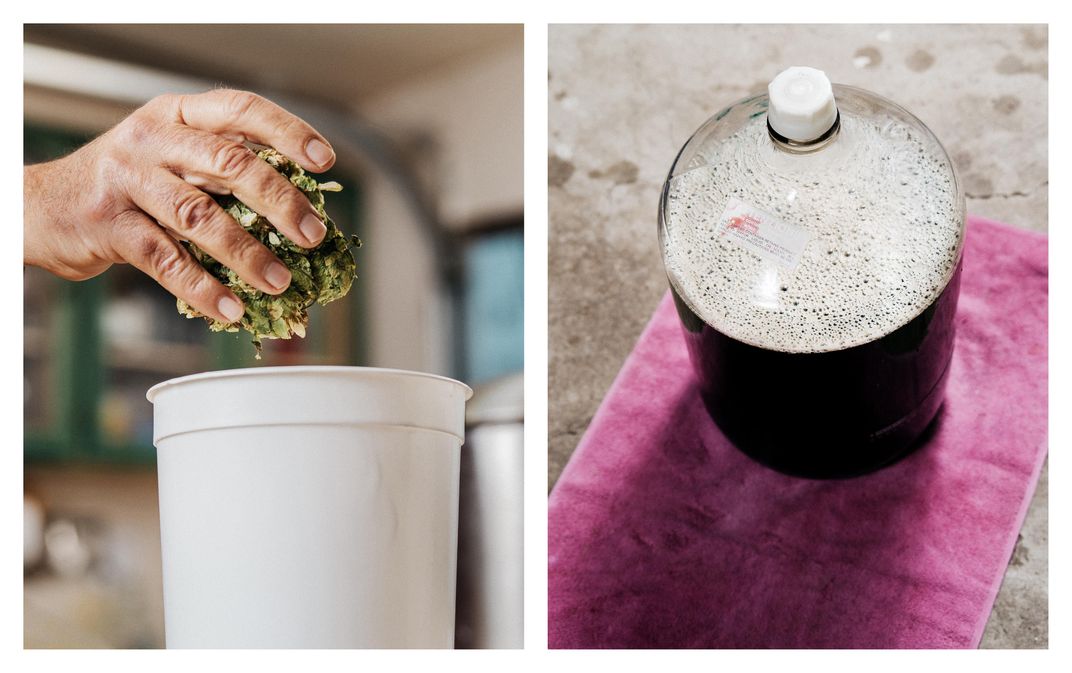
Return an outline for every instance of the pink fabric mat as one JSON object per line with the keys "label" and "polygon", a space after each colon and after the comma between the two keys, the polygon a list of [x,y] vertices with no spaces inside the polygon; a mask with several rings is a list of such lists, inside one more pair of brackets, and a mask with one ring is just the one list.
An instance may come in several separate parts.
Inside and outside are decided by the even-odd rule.
{"label": "pink fabric mat", "polygon": [[850,480],[818,481],[785,476],[757,464],[733,448],[707,416],[694,383],[677,317],[667,294],[621,370],[549,499],[549,645],[553,648],[829,648],[964,648],[978,645],[1047,453],[1047,238],[973,217],[969,219],[954,355],[945,404],[933,435],[921,449],[892,467]]}

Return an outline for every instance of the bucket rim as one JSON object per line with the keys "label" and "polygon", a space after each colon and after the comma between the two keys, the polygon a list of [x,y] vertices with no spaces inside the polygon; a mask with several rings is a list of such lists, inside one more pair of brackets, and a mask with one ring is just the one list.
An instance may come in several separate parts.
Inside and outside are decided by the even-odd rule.
{"label": "bucket rim", "polygon": [[421,378],[435,380],[460,386],[464,392],[464,398],[467,402],[473,395],[473,389],[465,383],[445,376],[423,372],[402,369],[355,366],[327,365],[296,365],[292,366],[273,366],[238,368],[196,373],[170,379],[156,384],[147,390],[146,399],[152,404],[161,391],[189,383],[209,380],[276,375],[308,374],[349,375],[355,374]]}

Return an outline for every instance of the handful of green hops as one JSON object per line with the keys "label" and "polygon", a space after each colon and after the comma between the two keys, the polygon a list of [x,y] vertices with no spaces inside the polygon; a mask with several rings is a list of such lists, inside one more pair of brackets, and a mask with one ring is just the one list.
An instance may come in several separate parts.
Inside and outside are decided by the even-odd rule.
{"label": "handful of green hops", "polygon": [[260,150],[258,156],[286,177],[307,196],[328,229],[323,241],[314,249],[306,249],[294,243],[272,226],[269,221],[232,195],[214,196],[217,203],[247,231],[276,255],[291,271],[292,281],[285,291],[277,295],[267,294],[246,283],[236,273],[213,258],[195,244],[188,242],[182,243],[199,263],[239,298],[245,306],[244,316],[235,323],[225,323],[204,315],[181,300],[177,300],[177,310],[188,318],[204,317],[212,331],[236,332],[241,328],[251,333],[258,360],[261,356],[261,339],[289,339],[294,335],[304,338],[309,319],[308,308],[315,303],[326,304],[347,295],[355,277],[356,265],[351,249],[362,246],[358,237],[347,238],[324,210],[324,192],[342,190],[337,182],[319,183],[298,165],[273,149]]}

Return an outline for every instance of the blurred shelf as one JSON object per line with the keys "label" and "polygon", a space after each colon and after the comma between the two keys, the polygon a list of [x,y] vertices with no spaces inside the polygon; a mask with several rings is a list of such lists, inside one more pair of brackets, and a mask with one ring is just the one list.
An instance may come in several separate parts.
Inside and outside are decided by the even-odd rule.
{"label": "blurred shelf", "polygon": [[209,358],[208,350],[204,345],[154,341],[148,341],[132,342],[110,343],[105,346],[104,363],[106,367],[168,375],[183,375],[204,369]]}
{"label": "blurred shelf", "polygon": [[106,443],[90,449],[82,445],[76,447],[43,435],[27,432],[24,441],[24,463],[29,464],[50,464],[61,463],[66,465],[93,464],[132,465],[155,465],[155,448],[150,444],[129,443],[125,444]]}

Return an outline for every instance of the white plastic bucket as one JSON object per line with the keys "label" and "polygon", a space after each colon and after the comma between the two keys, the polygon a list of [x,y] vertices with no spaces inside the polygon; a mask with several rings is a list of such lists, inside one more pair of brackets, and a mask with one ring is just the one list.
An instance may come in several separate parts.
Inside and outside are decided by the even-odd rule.
{"label": "white plastic bucket", "polygon": [[186,376],[156,385],[146,395],[154,405],[154,439],[158,461],[166,637],[167,647],[240,648],[450,648],[454,639],[459,460],[464,434],[464,406],[472,391],[457,381],[429,374],[372,368],[303,366],[241,369]]}

